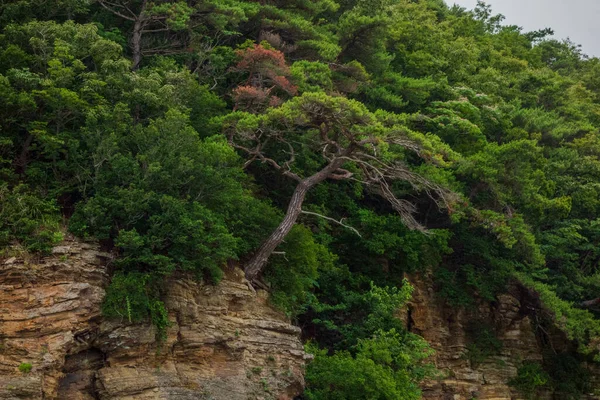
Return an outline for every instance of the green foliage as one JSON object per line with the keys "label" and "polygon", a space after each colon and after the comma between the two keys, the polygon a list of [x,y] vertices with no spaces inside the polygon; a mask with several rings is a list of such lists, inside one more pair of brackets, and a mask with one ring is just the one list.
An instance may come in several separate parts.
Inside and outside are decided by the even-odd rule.
{"label": "green foliage", "polygon": [[351,308],[354,302],[362,311],[359,315],[353,314],[357,321],[364,317],[363,326],[346,320],[347,325],[335,324],[335,320],[317,321],[328,329],[338,331],[343,341],[336,347],[350,350],[339,350],[332,353],[324,349],[320,349],[316,343],[309,344],[307,350],[315,355],[315,360],[308,366],[306,377],[308,388],[305,394],[309,399],[369,399],[373,398],[390,399],[419,399],[421,393],[418,385],[422,380],[433,376],[434,367],[424,361],[434,353],[427,343],[418,336],[407,332],[397,317],[397,313],[404,307],[411,297],[412,288],[405,279],[401,287],[379,287],[371,283],[371,289],[365,293],[347,292],[345,304],[329,305],[313,305],[324,315],[332,311],[343,312]]}
{"label": "green foliage", "polygon": [[327,92],[333,90],[332,72],[328,66],[324,63],[303,60],[295,62],[291,67],[290,71],[292,78],[297,85],[300,93],[307,92],[318,92],[322,91]]}
{"label": "green foliage", "polygon": [[472,367],[476,369],[478,365],[485,361],[491,356],[498,355],[502,349],[503,345],[501,341],[496,336],[492,327],[482,321],[472,321],[467,328],[466,331],[470,342],[468,344],[466,349],[465,356],[469,361]]}
{"label": "green foliage", "polygon": [[4,184],[0,188],[0,246],[9,246],[12,240],[18,240],[28,251],[48,253],[54,245],[61,241],[63,237],[60,228],[60,220],[57,213],[58,208],[55,202],[51,200],[45,200],[38,194],[23,185],[17,186],[11,190]]}
{"label": "green foliage", "polygon": [[16,1],[4,2],[0,6],[0,25],[4,25],[15,22],[20,23],[31,21],[33,19],[49,19],[66,20],[87,13],[90,0],[55,0],[47,1],[25,0],[14,0]]}
{"label": "green foliage", "polygon": [[434,279],[440,295],[454,306],[463,306],[473,304],[473,297],[478,296],[490,301],[494,301],[495,295],[504,289],[516,270],[527,268],[522,262],[524,261],[515,253],[514,249],[507,249],[505,245],[480,226],[474,229],[473,225],[464,223],[464,221],[455,225],[453,232],[455,234],[449,244],[453,251],[434,272]]}
{"label": "green foliage", "polygon": [[359,209],[355,218],[348,221],[350,225],[356,227],[362,233],[360,237],[347,230],[339,232],[333,240],[332,245],[340,255],[342,262],[353,265],[360,265],[360,270],[368,274],[371,278],[380,277],[386,279],[381,260],[385,260],[392,272],[400,276],[402,271],[413,272],[422,270],[424,266],[434,266],[440,263],[444,255],[451,253],[451,248],[447,245],[452,233],[442,230],[433,230],[426,236],[414,231],[409,230],[403,223],[399,216],[391,214],[379,214],[367,209]]}
{"label": "green foliage", "polygon": [[430,376],[431,369],[423,364],[423,359],[433,354],[424,340],[409,333],[401,334],[393,329],[387,332],[379,331],[371,339],[362,339],[355,348],[355,356],[346,351],[338,352],[331,356],[327,356],[327,351],[313,346],[308,346],[307,351],[315,354],[315,359],[308,367],[306,377],[308,388],[304,395],[310,400],[329,399],[417,399],[421,398],[421,392],[418,385],[421,380]]}
{"label": "green foliage", "polygon": [[525,285],[536,292],[539,296],[543,305],[552,313],[554,322],[567,334],[569,339],[578,341],[580,347],[579,349],[583,354],[596,353],[594,345],[590,342],[590,338],[594,338],[600,336],[600,322],[592,313],[587,310],[576,308],[573,303],[563,300],[557,296],[551,286],[535,281],[531,278],[520,274],[518,276]]}
{"label": "green foliage", "polygon": [[154,4],[147,12],[148,15],[159,17],[166,17],[165,21],[168,27],[173,30],[176,31],[184,29],[187,25],[190,19],[193,9],[188,6],[186,2],[180,1],[171,2],[160,4]]}
{"label": "green foliage", "polygon": [[[80,236],[92,236],[115,246],[121,256],[116,263],[120,271],[143,274],[134,276],[165,276],[177,269],[188,271],[216,282],[220,277],[223,263],[256,246],[270,226],[261,219],[275,211],[251,196],[249,183],[240,168],[240,160],[221,138],[201,139],[194,128],[205,129],[209,118],[221,110],[222,102],[173,62],[166,60],[138,73],[127,72],[127,61],[120,58],[120,46],[99,36],[96,25],[57,24],[53,22],[33,22],[20,27],[8,26],[2,44],[4,50],[20,48],[20,54],[31,59],[31,69],[8,69],[5,81],[3,133],[3,165],[9,166],[10,157],[17,157],[17,170],[3,169],[6,182],[2,186],[2,244],[18,239],[28,250],[45,251],[62,238],[58,229],[61,218],[57,200],[73,214],[68,229]],[[135,314],[150,318],[159,325],[161,309],[157,290],[147,292],[146,313],[138,304]],[[112,296],[114,305],[127,303],[117,290]],[[28,136],[21,133],[23,125],[29,129]],[[234,229],[246,239],[230,233]]]}
{"label": "green foliage", "polygon": [[576,400],[589,393],[593,389],[591,383],[592,376],[589,370],[585,368],[580,357],[566,352],[556,354],[554,353],[545,355],[545,369],[550,377],[549,382],[557,393],[563,398],[571,400]]}
{"label": "green foliage", "polygon": [[[237,160],[227,145],[216,139],[199,140],[186,115],[171,109],[163,118],[152,121],[145,127],[140,126],[130,135],[117,131],[100,143],[94,158],[103,161],[95,170],[96,194],[79,204],[70,223],[70,229],[80,235],[88,234],[103,239],[113,239],[123,256],[117,263],[125,270],[137,269],[167,274],[178,268],[200,274],[205,273],[214,280],[219,280],[220,267],[228,258],[237,258],[238,247],[247,248],[239,239],[230,234],[227,225],[236,226],[239,218],[248,222],[252,215],[236,207],[251,207],[255,203],[240,184],[242,177],[235,167]],[[97,119],[88,133],[100,135]],[[227,195],[231,200],[225,203]],[[225,168],[229,163],[233,168]]]}
{"label": "green foliage", "polygon": [[272,285],[271,301],[277,306],[293,316],[297,315],[303,311],[312,298],[311,292],[315,285],[318,277],[323,270],[332,269],[336,258],[328,251],[326,247],[315,242],[309,230],[301,225],[296,225],[287,237],[285,243],[280,247],[281,253],[273,256],[264,274],[266,281]]}
{"label": "green foliage", "polygon": [[[310,344],[307,350],[315,355],[315,359],[308,367],[306,377],[308,388],[305,395],[310,399],[367,399],[371,398],[392,399],[400,398],[413,399],[420,399],[419,381],[433,376],[433,367],[425,362],[426,358],[432,355],[433,351],[423,339],[406,331],[396,314],[404,307],[411,297],[412,287],[404,280],[402,287],[378,287],[371,282],[370,289],[363,293],[352,291],[337,294],[343,296],[343,303],[331,305],[323,304],[312,305],[322,318],[333,314],[333,319],[312,321],[331,331],[337,332],[336,348],[349,350],[339,350],[332,354],[326,350],[321,350],[316,343]],[[335,295],[328,298],[334,301]]]}
{"label": "green foliage", "polygon": [[[472,12],[437,0],[223,0],[147,2],[116,0],[105,6],[124,5],[146,24],[140,41],[142,62],[132,71],[133,22],[87,0],[19,0],[0,3],[0,247],[19,246],[30,252],[47,252],[61,240],[65,226],[77,236],[96,239],[116,252],[115,271],[103,308],[104,314],[133,323],[151,320],[162,337],[170,322],[161,298],[169,275],[178,270],[216,284],[228,259],[244,263],[275,228],[287,206],[294,183],[288,176],[306,177],[321,169],[335,144],[349,146],[368,137],[378,138],[347,158],[339,172],[351,179],[324,181],[309,192],[302,208],[330,219],[304,214],[269,262],[263,278],[272,289],[271,301],[300,322],[319,349],[307,376],[307,398],[418,398],[421,362],[428,350],[402,326],[395,313],[411,295],[404,274],[432,271],[437,293],[453,306],[473,306],[475,298],[492,301],[515,278],[540,299],[540,312],[579,345],[579,351],[591,360],[597,353],[600,324],[596,311],[581,308],[582,301],[597,298],[600,290],[600,136],[600,60],[584,56],[576,43],[549,39],[550,29],[524,33],[519,27],[502,25],[503,18],[481,1]],[[547,387],[566,399],[587,391],[580,355],[545,356],[544,366],[524,363],[514,384],[530,396]],[[373,159],[391,164],[408,178],[387,187],[429,232],[410,231],[407,222],[364,179]],[[466,355],[476,365],[501,349],[491,327],[470,332],[471,344]],[[242,147],[266,154],[246,163],[227,140],[235,136]],[[437,185],[456,191],[460,200],[448,205],[431,191]],[[265,97],[258,106],[239,101],[242,94],[252,101]],[[271,160],[282,166],[274,172]],[[321,137],[324,126],[331,135]]]}
{"label": "green foliage", "polygon": [[102,306],[102,310],[103,314],[109,317],[121,318],[131,323],[136,323],[149,320],[153,323],[157,330],[157,338],[163,341],[166,336],[166,330],[170,324],[167,311],[163,303],[159,299],[159,286],[160,282],[155,276],[136,272],[128,273],[117,272],[113,277]]}
{"label": "green foliage", "polygon": [[537,362],[527,361],[520,366],[517,372],[517,376],[508,382],[528,399],[536,399],[540,390],[552,390],[561,398],[573,400],[579,399],[583,396],[590,392],[590,372],[582,366],[582,362],[572,354],[568,353],[562,353],[548,352],[544,357],[543,365]]}
{"label": "green foliage", "polygon": [[26,374],[32,371],[32,364],[30,363],[21,363],[18,368],[20,372]]}
{"label": "green foliage", "polygon": [[534,362],[526,362],[520,366],[517,372],[517,376],[510,381],[509,383],[513,386],[529,399],[534,399],[538,390],[548,386],[550,379],[549,375],[544,370],[541,364]]}
{"label": "green foliage", "polygon": [[311,308],[308,313],[313,318],[310,322],[321,332],[318,337],[321,345],[334,349],[346,349],[351,348],[357,344],[359,340],[368,338],[380,330],[388,331],[394,329],[402,333],[405,329],[404,325],[397,314],[405,306],[413,290],[406,279],[402,281],[401,285],[380,287],[369,281],[368,286],[364,285],[364,277],[353,277],[346,268],[339,268],[323,272],[319,282],[321,291],[317,293],[317,300],[310,304]]}

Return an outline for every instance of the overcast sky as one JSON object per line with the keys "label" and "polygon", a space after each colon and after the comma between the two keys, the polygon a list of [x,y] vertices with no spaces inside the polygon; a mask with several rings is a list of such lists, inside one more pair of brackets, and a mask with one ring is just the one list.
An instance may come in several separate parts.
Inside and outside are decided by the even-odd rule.
{"label": "overcast sky", "polygon": [[[503,23],[509,25],[517,25],[523,27],[525,31],[531,31],[551,27],[555,33],[554,37],[558,39],[569,38],[575,43],[582,45],[583,52],[591,56],[600,57],[600,0],[484,0],[487,4],[491,5],[494,14],[503,14],[506,18]],[[445,0],[450,5],[455,3],[468,9],[473,9],[478,0]]]}

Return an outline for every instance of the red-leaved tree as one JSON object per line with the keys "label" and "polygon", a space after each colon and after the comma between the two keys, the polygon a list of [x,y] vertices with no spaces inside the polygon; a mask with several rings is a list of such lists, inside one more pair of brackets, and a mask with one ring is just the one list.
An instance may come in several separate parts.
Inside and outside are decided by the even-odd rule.
{"label": "red-leaved tree", "polygon": [[261,44],[255,44],[249,48],[237,50],[239,61],[231,71],[241,72],[248,75],[246,80],[233,90],[233,98],[235,103],[234,110],[242,110],[250,112],[259,112],[270,106],[271,107],[282,104],[282,97],[294,96],[297,92],[297,88],[289,81],[290,70],[281,51],[265,47]]}

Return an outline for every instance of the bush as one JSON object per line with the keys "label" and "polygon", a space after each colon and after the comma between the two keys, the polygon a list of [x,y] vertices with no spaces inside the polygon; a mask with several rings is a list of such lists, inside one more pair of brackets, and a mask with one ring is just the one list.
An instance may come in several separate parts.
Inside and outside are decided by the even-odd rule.
{"label": "bush", "polygon": [[[115,264],[118,270],[108,291],[104,309],[106,315],[125,317],[134,322],[149,317],[157,326],[159,334],[163,335],[167,323],[166,312],[159,296],[159,289],[165,277],[177,270],[189,272],[199,278],[216,284],[220,279],[225,262],[247,252],[265,236],[273,213],[269,206],[250,196],[248,180],[240,167],[240,160],[223,138],[209,138],[202,140],[191,126],[189,117],[184,112],[172,109],[146,125],[139,123],[131,126],[129,111],[121,106],[114,110],[99,112],[88,123],[86,140],[96,146],[92,158],[104,160],[95,171],[94,190],[77,204],[68,228],[78,236],[93,236],[114,245],[119,254]],[[104,135],[105,124],[115,125],[113,135]]]}
{"label": "bush", "polygon": [[592,390],[590,376],[590,371],[582,366],[582,360],[577,358],[575,354],[565,353],[561,353],[555,354],[549,351],[545,356],[544,366],[551,379],[551,383],[555,392],[561,399],[570,400],[576,400],[581,398],[584,394],[588,393]]}
{"label": "bush", "polygon": [[160,301],[160,295],[159,290],[161,282],[158,280],[156,275],[136,272],[127,273],[117,272],[113,277],[102,306],[102,311],[105,316],[122,318],[131,323],[140,322],[148,320],[152,322],[157,328],[157,337],[160,341],[166,337],[166,330],[170,324],[167,311],[162,301]]}
{"label": "bush", "polygon": [[[363,293],[342,289],[336,285],[337,296],[341,295],[339,303],[334,305],[314,303],[312,307],[322,319],[312,322],[328,330],[335,340],[332,344],[322,339],[328,335],[323,333],[320,338],[328,346],[347,349],[335,352],[319,349],[315,343],[308,346],[307,350],[315,355],[315,360],[308,366],[306,376],[307,385],[306,398],[311,400],[334,399],[420,399],[419,382],[434,375],[435,368],[424,360],[434,353],[424,339],[406,331],[396,313],[410,300],[412,288],[405,279],[401,287],[378,287],[371,282],[369,290]],[[334,277],[338,284],[344,270],[339,270]]]}
{"label": "bush", "polygon": [[5,185],[0,184],[0,247],[9,245],[15,239],[29,251],[36,252],[49,253],[53,246],[62,240],[63,236],[60,230],[60,216],[58,208],[54,201],[45,199],[39,194],[32,191],[25,185],[19,185],[12,189]]}
{"label": "bush", "polygon": [[20,372],[24,373],[28,373],[31,372],[32,368],[32,364],[30,363],[21,363],[18,368]]}
{"label": "bush", "polygon": [[421,398],[419,382],[432,374],[433,369],[423,363],[423,359],[431,355],[431,351],[424,339],[409,333],[401,334],[394,329],[387,332],[379,331],[370,339],[360,340],[354,356],[349,351],[340,351],[329,357],[326,350],[320,350],[314,346],[308,346],[307,351],[316,355],[314,361],[308,366],[306,375],[307,387],[305,397],[310,400],[334,400],[351,399],[355,400],[368,399],[392,400],[401,399],[408,400]]}
{"label": "bush", "polygon": [[332,268],[336,257],[330,253],[325,246],[315,243],[312,233],[305,227],[297,224],[288,235],[285,242],[279,249],[285,254],[272,255],[264,274],[267,281],[272,284],[273,291],[271,295],[271,302],[291,315],[296,315],[303,311],[312,297],[312,292],[320,271]]}
{"label": "bush", "polygon": [[518,370],[517,377],[508,382],[529,399],[533,399],[536,392],[540,389],[549,386],[550,378],[539,363],[533,362],[525,362]]}
{"label": "bush", "polygon": [[472,367],[475,368],[491,356],[499,354],[503,346],[503,343],[496,336],[492,327],[483,321],[472,321],[467,327],[466,331],[470,341],[472,342],[467,345],[465,356],[469,361]]}

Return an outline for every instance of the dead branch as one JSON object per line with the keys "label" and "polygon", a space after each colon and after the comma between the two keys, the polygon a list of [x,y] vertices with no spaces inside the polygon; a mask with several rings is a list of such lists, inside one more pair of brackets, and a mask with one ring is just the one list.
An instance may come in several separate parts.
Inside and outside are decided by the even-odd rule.
{"label": "dead branch", "polygon": [[125,15],[115,9],[110,7],[116,7],[120,8],[125,9],[130,12],[132,11],[130,10],[122,5],[121,5],[104,0],[98,0],[98,3],[104,8],[110,12],[118,16],[127,20],[134,21],[135,21],[137,17],[136,15],[132,13],[133,17]]}
{"label": "dead branch", "polygon": [[252,157],[244,164],[244,168],[246,168],[254,161],[258,159],[262,162],[270,165],[274,168],[282,173],[282,175],[289,177],[301,183],[302,179],[299,175],[293,173],[290,169],[290,165],[295,158],[292,147],[290,146],[292,150],[291,158],[285,164],[286,168],[283,167],[273,159],[267,157],[262,153],[261,149],[262,145],[259,144],[255,149],[251,149],[247,147],[237,144],[230,139],[230,144],[235,148],[243,151]]}
{"label": "dead branch", "polygon": [[345,180],[351,178],[354,174],[346,169],[340,168],[337,170],[329,176],[330,179],[339,180]]}
{"label": "dead branch", "polygon": [[301,213],[304,214],[316,216],[335,223],[345,228],[350,230],[360,237],[362,238],[362,236],[358,230],[351,226],[347,225],[343,223],[343,218],[338,221],[333,218],[325,216],[324,215],[313,212],[306,211],[301,209]]}

